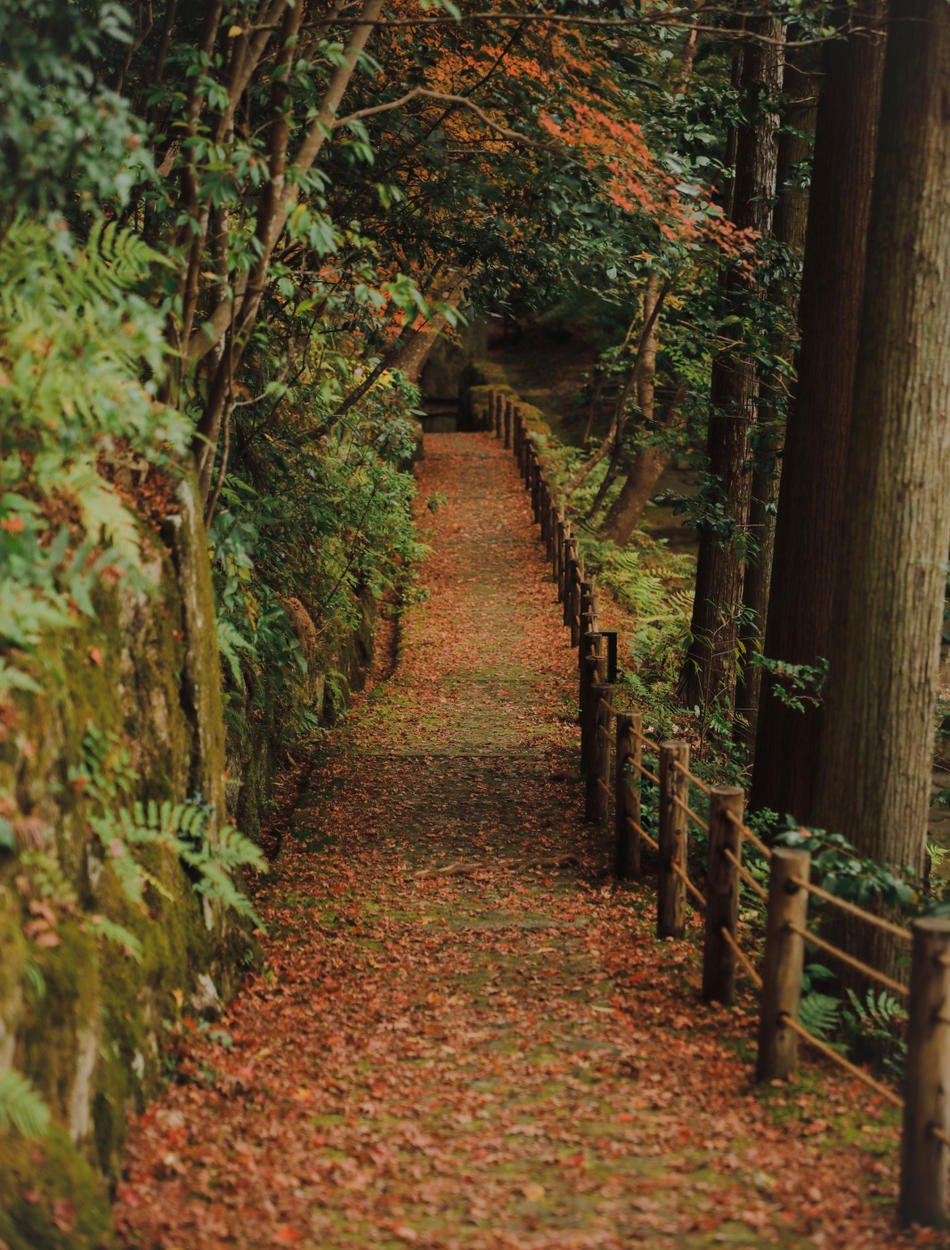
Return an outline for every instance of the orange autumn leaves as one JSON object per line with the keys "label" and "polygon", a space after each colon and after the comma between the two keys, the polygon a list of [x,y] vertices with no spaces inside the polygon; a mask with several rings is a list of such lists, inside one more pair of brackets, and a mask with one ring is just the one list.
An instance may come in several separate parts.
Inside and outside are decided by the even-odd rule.
{"label": "orange autumn leaves", "polygon": [[690,246],[710,244],[733,256],[739,256],[751,245],[751,232],[737,230],[712,201],[709,192],[697,185],[679,184],[650,150],[640,126],[633,120],[616,118],[588,103],[579,100],[572,103],[570,116],[560,121],[546,113],[541,116],[541,125],[551,135],[568,146],[591,172],[602,176],[608,198],[627,212],[646,214],[664,239]]}
{"label": "orange autumn leaves", "polygon": [[[413,27],[396,40],[391,52],[402,62],[404,81],[412,81],[412,41],[427,40],[435,52],[424,72],[424,87],[449,95],[466,95],[500,128],[521,130],[525,137],[524,146],[494,130],[476,112],[435,101],[421,106],[444,131],[463,160],[482,162],[483,173],[506,188],[504,155],[516,153],[521,163],[539,169],[539,148],[585,168],[609,202],[650,222],[663,241],[694,251],[704,246],[737,258],[749,254],[754,239],[749,232],[737,230],[713,201],[710,187],[673,175],[664,154],[652,147],[636,117],[637,104],[619,84],[610,61],[610,50],[598,45],[598,32],[538,21],[522,28],[463,26],[448,33],[441,26],[421,34]],[[528,237],[521,215],[528,210],[512,179],[499,214],[514,229],[514,237]],[[423,183],[430,175],[422,168],[417,173]]]}

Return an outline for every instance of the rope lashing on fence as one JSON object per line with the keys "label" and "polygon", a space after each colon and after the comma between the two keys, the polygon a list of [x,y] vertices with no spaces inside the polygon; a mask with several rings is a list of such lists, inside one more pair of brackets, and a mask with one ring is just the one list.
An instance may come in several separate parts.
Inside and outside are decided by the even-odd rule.
{"label": "rope lashing on fence", "polygon": [[676,795],[672,795],[671,798],[673,804],[680,808],[699,828],[708,833],[709,829],[708,822],[701,817],[685,802]]}
{"label": "rope lashing on fence", "polygon": [[763,986],[763,980],[748,955],[744,952],[728,927],[723,925],[720,930],[722,938],[730,948],[750,979],[757,989],[761,990]]}
{"label": "rope lashing on fence", "polygon": [[809,893],[859,918],[883,931],[907,941],[912,941],[912,934],[910,930],[876,915],[810,882],[805,882],[795,878],[791,878],[792,883],[804,889]]}
{"label": "rope lashing on fence", "polygon": [[851,955],[808,930],[791,923],[787,927],[810,944],[815,946],[894,992],[908,998],[910,992],[908,987]]}
{"label": "rope lashing on fence", "polygon": [[644,839],[651,848],[655,851],[659,851],[659,844],[633,817],[628,814],[626,820],[628,824],[638,835]]}
{"label": "rope lashing on fence", "polygon": [[712,794],[712,787],[710,786],[686,767],[682,765],[679,761],[674,761],[673,768],[685,777],[703,793],[708,797]]}
{"label": "rope lashing on fence", "polygon": [[876,1092],[892,1105],[899,1108],[903,1107],[903,1099],[891,1088],[876,1080],[863,1070],[845,1058],[829,1044],[822,1041],[787,1013],[780,1013],[780,1025],[788,1028],[814,1048],[858,1080]]}
{"label": "rope lashing on fence", "polygon": [[772,858],[772,851],[743,821],[732,812],[727,810],[725,813],[726,818],[739,829],[741,836],[745,837],[766,859]]}
{"label": "rope lashing on fence", "polygon": [[628,766],[633,768],[659,787],[661,783],[659,777],[633,758],[629,758],[627,761]]}
{"label": "rope lashing on fence", "polygon": [[740,876],[749,888],[763,900],[767,902],[768,896],[767,891],[733,853],[729,847],[723,847],[721,852],[724,856],[737,870]]}
{"label": "rope lashing on fence", "polygon": [[706,898],[691,880],[686,872],[680,864],[674,860],[668,865],[674,874],[682,881],[689,894],[693,897],[699,910],[706,911]]}

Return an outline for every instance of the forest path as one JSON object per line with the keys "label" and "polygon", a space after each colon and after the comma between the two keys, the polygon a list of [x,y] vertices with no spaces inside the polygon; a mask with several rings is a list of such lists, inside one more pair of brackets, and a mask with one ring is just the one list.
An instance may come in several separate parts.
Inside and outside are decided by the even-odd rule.
{"label": "forest path", "polygon": [[[294,1244],[308,1250],[616,1250],[645,1247],[896,1246],[889,1205],[869,1205],[868,1186],[893,1196],[894,1134],[870,1108],[857,1139],[836,1134],[835,1117],[848,1115],[855,1090],[834,1077],[756,1097],[749,1084],[752,1007],[708,1008],[697,1003],[696,937],[660,943],[652,937],[651,892],[613,886],[600,877],[606,851],[583,824],[576,766],[575,653],[569,650],[519,479],[509,457],[487,434],[430,436],[420,474],[420,518],[432,550],[421,574],[431,596],[407,614],[401,663],[393,676],[360,701],[319,760],[259,905],[268,925],[265,972],[253,976],[215,1029],[198,1029],[183,1050],[176,1081],[135,1127],[116,1207],[123,1246],[168,1250],[262,1250]],[[438,491],[449,500],[431,515],[424,501]]]}

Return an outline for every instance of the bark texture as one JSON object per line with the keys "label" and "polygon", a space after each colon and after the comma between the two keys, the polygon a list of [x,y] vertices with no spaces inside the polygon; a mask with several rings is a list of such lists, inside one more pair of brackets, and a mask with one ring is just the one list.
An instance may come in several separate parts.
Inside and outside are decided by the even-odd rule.
{"label": "bark texture", "polygon": [[[766,656],[794,664],[811,664],[828,653],[841,526],[845,504],[844,482],[865,268],[866,245],[884,53],[883,34],[867,34],[867,27],[881,31],[883,6],[875,0],[854,16],[865,32],[827,45],[817,120],[800,309],[801,337],[796,392],[787,423],[775,542],[774,564],[764,646]],[[817,708],[802,713],[789,711],[772,693],[767,679],[761,692],[752,791],[753,804],[793,813],[806,824],[812,820],[821,715]],[[842,2],[838,16],[844,22],[851,10]]]}
{"label": "bark texture", "polygon": [[[708,527],[701,530],[690,644],[684,666],[680,693],[688,706],[733,706],[738,638],[737,614],[742,600],[745,537],[752,481],[748,466],[748,434],[757,414],[758,378],[754,360],[739,349],[721,355],[714,365],[708,440],[709,471],[717,479],[731,532],[725,536]],[[738,129],[731,219],[739,226],[767,235],[771,230],[777,158],[777,117],[772,105],[782,82],[782,50],[777,42],[753,42],[743,49],[740,81],[745,97],[746,122]],[[782,24],[773,18],[755,18],[746,23],[750,33],[779,41]],[[727,290],[740,299],[750,278],[735,271],[727,279]]]}
{"label": "bark texture", "polygon": [[[761,649],[771,588],[782,443],[785,435],[781,398],[787,375],[776,369],[766,382],[761,413],[749,513],[749,532],[756,545],[756,557],[747,564],[742,599],[746,612],[741,634],[744,662],[739,675],[736,696],[736,712],[740,714],[742,738],[751,746],[755,739],[763,669],[750,658]],[[785,245],[801,264],[806,236],[809,192],[801,184],[800,168],[810,157],[816,121],[819,65],[815,46],[794,49],[786,58],[784,73],[784,109],[778,147],[776,186],[777,190],[772,233],[776,242]],[[778,331],[772,351],[791,364],[797,308],[796,293],[785,295],[790,333]],[[771,295],[776,302],[784,297],[777,289]]]}
{"label": "bark texture", "polygon": [[950,106],[950,9],[945,0],[892,0],[877,163],[868,242],[869,266],[862,314],[846,492],[847,512],[829,658],[831,665],[816,797],[816,820],[846,834],[866,855],[923,870],[946,560],[950,522]]}

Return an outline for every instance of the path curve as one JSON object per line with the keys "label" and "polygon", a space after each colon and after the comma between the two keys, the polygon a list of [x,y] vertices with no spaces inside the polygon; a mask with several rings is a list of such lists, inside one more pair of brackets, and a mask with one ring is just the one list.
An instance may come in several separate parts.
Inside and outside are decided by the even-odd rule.
{"label": "path curve", "polygon": [[[260,907],[268,924],[266,973],[252,977],[218,1026],[191,1039],[167,1094],[136,1125],[116,1206],[123,1246],[167,1250],[262,1250],[294,1244],[308,1250],[626,1250],[630,1247],[909,1246],[891,1228],[895,1134],[872,1105],[855,1141],[836,1139],[836,1119],[866,1095],[831,1075],[760,1098],[749,1084],[752,1005],[727,1010],[697,1004],[697,938],[660,943],[651,936],[651,892],[612,886],[602,873],[607,851],[582,823],[576,767],[576,655],[568,647],[525,497],[509,455],[485,434],[428,436],[420,477],[420,520],[432,549],[422,574],[431,596],[409,612],[397,672],[362,700],[318,763]],[[448,499],[431,514],[424,503],[439,491]]]}

